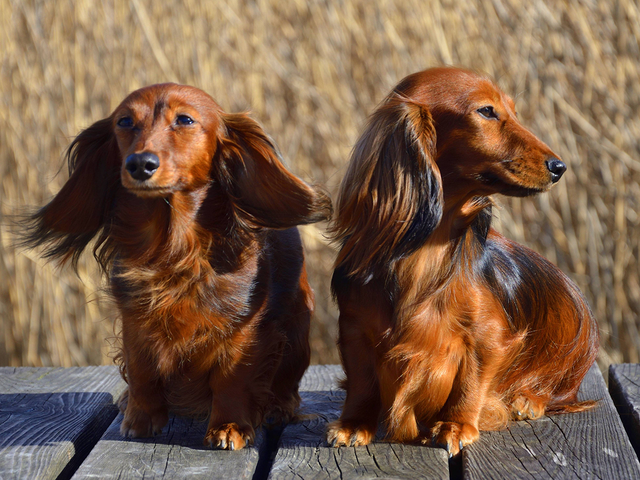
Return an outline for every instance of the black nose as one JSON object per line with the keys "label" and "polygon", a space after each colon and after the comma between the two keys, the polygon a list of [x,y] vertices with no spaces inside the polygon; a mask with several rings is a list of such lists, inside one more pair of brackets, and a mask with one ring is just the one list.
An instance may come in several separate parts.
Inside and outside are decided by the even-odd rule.
{"label": "black nose", "polygon": [[125,161],[125,168],[134,179],[141,181],[148,180],[156,171],[159,167],[160,163],[158,156],[152,153],[146,152],[130,154]]}
{"label": "black nose", "polygon": [[548,160],[547,159],[546,164],[548,169],[551,174],[551,179],[553,183],[555,183],[560,180],[567,168],[565,164],[560,160],[556,158],[552,158]]}

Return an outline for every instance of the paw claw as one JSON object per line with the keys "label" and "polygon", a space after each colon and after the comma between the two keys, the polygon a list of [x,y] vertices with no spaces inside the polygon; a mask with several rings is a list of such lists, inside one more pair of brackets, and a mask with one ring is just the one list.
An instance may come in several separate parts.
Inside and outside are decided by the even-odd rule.
{"label": "paw claw", "polygon": [[168,423],[168,414],[166,408],[161,407],[150,410],[141,408],[140,404],[132,397],[128,395],[126,401],[126,408],[120,428],[121,435],[126,438],[139,438],[150,437],[162,433],[163,427]]}
{"label": "paw claw", "polygon": [[436,423],[431,430],[431,434],[433,435],[432,442],[435,446],[444,447],[450,458],[459,454],[465,446],[470,444],[479,438],[479,432],[476,426],[470,424],[454,422],[445,422],[441,421]]}
{"label": "paw claw", "polygon": [[244,426],[240,426],[234,423],[229,423],[214,427],[210,427],[208,430],[204,440],[205,445],[210,445],[212,448],[219,449],[240,450],[253,442],[254,431],[252,427],[248,425]]}
{"label": "paw claw", "polygon": [[370,443],[375,435],[375,431],[372,432],[366,425],[353,425],[349,422],[338,420],[328,425],[326,438],[332,447],[349,446],[363,446]]}
{"label": "paw claw", "polygon": [[512,414],[513,419],[518,420],[525,420],[538,418],[545,414],[546,403],[543,399],[523,394],[520,394],[511,402]]}

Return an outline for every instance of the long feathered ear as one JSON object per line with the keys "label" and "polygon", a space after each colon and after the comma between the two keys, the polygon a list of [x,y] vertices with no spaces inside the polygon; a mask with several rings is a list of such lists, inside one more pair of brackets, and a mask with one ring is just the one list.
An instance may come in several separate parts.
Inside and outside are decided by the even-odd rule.
{"label": "long feathered ear", "polygon": [[441,221],[443,205],[440,173],[435,163],[436,135],[432,118],[426,107],[392,93],[370,118],[368,125],[354,148],[348,169],[341,185],[336,216],[332,229],[333,237],[342,247],[336,262],[342,273],[366,281],[372,276],[386,276],[394,262],[420,248]]}
{"label": "long feathered ear", "polygon": [[245,114],[222,114],[224,132],[218,150],[222,158],[221,162],[214,161],[214,168],[226,168],[226,188],[232,198],[239,218],[253,226],[272,228],[287,228],[298,225],[313,223],[330,217],[332,208],[330,199],[320,188],[310,186],[295,176],[285,168],[274,145],[257,123]]}
{"label": "long feathered ear", "polygon": [[70,177],[58,194],[46,205],[34,213],[24,218],[22,222],[21,246],[30,247],[45,246],[43,257],[48,258],[59,259],[63,262],[71,261],[75,269],[80,255],[90,241],[103,229],[102,234],[94,253],[104,240],[107,221],[116,191],[120,184],[120,163],[119,152],[113,132],[111,119],[107,118],[99,121],[80,133],[68,148],[66,154]]}

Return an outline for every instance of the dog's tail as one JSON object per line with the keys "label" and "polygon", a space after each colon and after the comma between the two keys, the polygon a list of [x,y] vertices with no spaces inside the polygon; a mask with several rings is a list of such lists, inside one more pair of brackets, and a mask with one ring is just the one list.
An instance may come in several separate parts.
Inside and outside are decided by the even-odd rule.
{"label": "dog's tail", "polygon": [[599,404],[599,400],[589,400],[585,401],[577,402],[565,404],[551,404],[546,407],[545,412],[546,415],[554,415],[568,413],[573,413],[585,411],[590,410],[594,408]]}

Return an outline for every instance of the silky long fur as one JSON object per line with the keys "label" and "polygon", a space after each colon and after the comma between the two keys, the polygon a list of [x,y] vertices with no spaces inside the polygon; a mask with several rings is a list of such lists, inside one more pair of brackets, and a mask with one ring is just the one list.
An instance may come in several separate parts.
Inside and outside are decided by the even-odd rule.
{"label": "silky long fur", "polygon": [[389,440],[436,442],[453,454],[478,438],[478,429],[499,429],[510,420],[592,408],[594,402],[577,402],[577,389],[598,353],[598,330],[585,299],[568,277],[540,255],[507,239],[491,228],[492,193],[525,196],[544,191],[558,180],[564,166],[552,151],[518,122],[512,100],[486,77],[462,69],[442,68],[419,72],[404,79],[374,112],[354,150],[341,188],[332,233],[340,248],[332,281],[333,292],[340,308],[339,345],[346,378],[347,397],[340,419],[328,426],[328,441],[337,446],[369,444],[383,420]]}
{"label": "silky long fur", "polygon": [[[210,416],[204,444],[237,450],[253,440],[254,430],[270,414],[278,418],[292,418],[299,403],[298,383],[309,362],[308,330],[315,299],[306,277],[302,247],[296,227],[330,217],[331,202],[320,189],[308,185],[286,170],[274,145],[256,122],[244,114],[227,114],[205,93],[192,87],[161,83],[132,92],[112,114],[81,132],[66,152],[71,176],[56,197],[26,220],[23,241],[26,247],[43,247],[43,257],[75,264],[92,240],[94,256],[109,278],[110,291],[122,316],[123,349],[120,356],[123,374],[129,385],[120,405],[124,413],[121,434],[136,437],[158,433],[166,423],[169,407]],[[149,178],[136,178],[130,171],[130,159],[141,153],[156,155],[160,165]]]}

